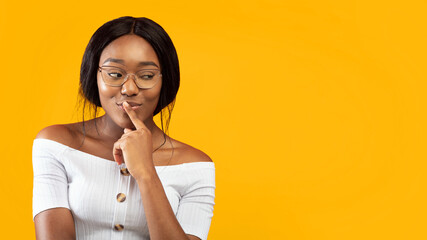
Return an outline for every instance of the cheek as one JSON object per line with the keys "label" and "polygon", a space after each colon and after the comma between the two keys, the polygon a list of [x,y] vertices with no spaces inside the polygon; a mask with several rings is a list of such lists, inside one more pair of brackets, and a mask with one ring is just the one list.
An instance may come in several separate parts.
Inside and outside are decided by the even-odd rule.
{"label": "cheek", "polygon": [[115,96],[116,93],[117,95],[117,90],[113,88],[107,86],[98,80],[98,84],[99,96],[102,104],[103,100],[105,100],[109,99]]}
{"label": "cheek", "polygon": [[161,88],[161,82],[159,82],[154,88],[147,90],[142,90],[141,94],[143,98],[144,108],[145,114],[149,114],[147,116],[150,114],[152,115],[158,104],[160,96]]}
{"label": "cheek", "polygon": [[156,86],[148,91],[147,92],[145,95],[146,100],[150,102],[156,103],[156,106],[159,99],[162,85],[162,81],[160,81]]}

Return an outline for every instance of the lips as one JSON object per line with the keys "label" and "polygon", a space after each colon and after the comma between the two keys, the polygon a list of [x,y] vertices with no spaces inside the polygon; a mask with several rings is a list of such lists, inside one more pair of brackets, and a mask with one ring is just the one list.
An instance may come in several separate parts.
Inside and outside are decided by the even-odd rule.
{"label": "lips", "polygon": [[[128,104],[132,107],[137,106],[143,105],[138,103],[133,102],[129,102],[128,100]],[[124,101],[120,103],[117,103],[117,105],[121,105],[126,101]]]}
{"label": "lips", "polygon": [[[128,102],[128,103],[132,108],[134,110],[138,109],[142,104],[137,103],[133,102]],[[120,102],[122,103],[116,103],[121,110],[125,111],[124,106],[123,108],[123,103],[125,102]]]}

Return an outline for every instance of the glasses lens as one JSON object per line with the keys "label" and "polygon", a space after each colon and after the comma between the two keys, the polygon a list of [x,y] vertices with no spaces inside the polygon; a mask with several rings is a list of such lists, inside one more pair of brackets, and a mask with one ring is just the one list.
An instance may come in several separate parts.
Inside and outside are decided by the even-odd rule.
{"label": "glasses lens", "polygon": [[[150,88],[154,87],[160,78],[161,75],[159,69],[147,69],[139,71],[135,74],[136,76],[136,83],[139,88]],[[114,86],[121,86],[125,80],[127,73],[123,70],[119,68],[113,67],[102,67],[102,76],[104,81],[107,85]]]}
{"label": "glasses lens", "polygon": [[144,70],[140,71],[136,74],[137,78],[137,85],[141,88],[152,88],[158,82],[160,74],[159,70],[154,69],[152,70]]}
{"label": "glasses lens", "polygon": [[106,84],[114,86],[120,86],[123,82],[126,75],[126,73],[122,70],[118,68],[110,67],[103,67],[102,70],[103,70],[102,73],[103,79]]}

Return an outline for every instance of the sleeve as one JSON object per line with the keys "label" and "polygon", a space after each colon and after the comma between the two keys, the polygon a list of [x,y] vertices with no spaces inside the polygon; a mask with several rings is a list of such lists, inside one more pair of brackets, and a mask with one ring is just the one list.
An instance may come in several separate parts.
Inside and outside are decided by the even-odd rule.
{"label": "sleeve", "polygon": [[33,221],[37,214],[45,210],[53,208],[62,207],[70,209],[68,201],[68,188],[66,171],[64,166],[59,159],[60,154],[63,152],[64,148],[52,141],[43,139],[35,139],[33,143],[32,155],[33,171],[34,176],[33,183],[33,198],[32,207]]}
{"label": "sleeve", "polygon": [[177,219],[186,234],[190,234],[198,237],[203,240],[207,239],[213,213],[215,194],[215,167],[196,170],[194,174],[189,175],[191,181],[180,201],[177,212]]}

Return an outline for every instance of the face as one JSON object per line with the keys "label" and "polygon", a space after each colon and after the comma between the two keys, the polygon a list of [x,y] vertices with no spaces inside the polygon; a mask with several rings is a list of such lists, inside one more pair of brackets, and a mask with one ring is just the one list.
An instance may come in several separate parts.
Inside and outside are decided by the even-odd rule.
{"label": "face", "polygon": [[[132,128],[134,127],[127,114],[120,104],[126,101],[132,105],[140,120],[145,121],[153,118],[153,113],[157,105],[159,99],[162,83],[161,76],[154,88],[146,89],[142,89],[137,86],[135,80],[136,75],[129,75],[127,80],[121,87],[106,85],[103,80],[101,72],[98,69],[97,79],[97,83],[99,91],[100,102],[107,116],[121,128]],[[144,39],[136,35],[124,35],[110,43],[102,52],[100,57],[99,66],[108,66],[121,68],[128,73],[136,73],[146,69],[156,69],[161,70],[157,56],[151,45]]]}

